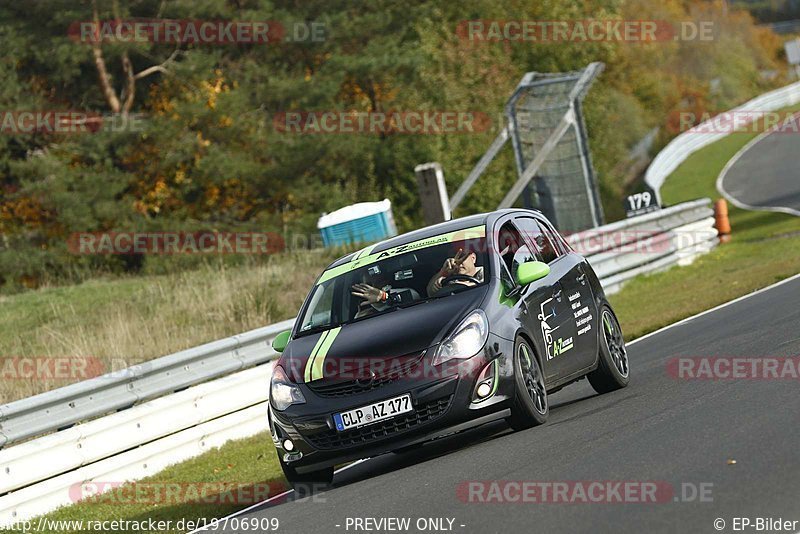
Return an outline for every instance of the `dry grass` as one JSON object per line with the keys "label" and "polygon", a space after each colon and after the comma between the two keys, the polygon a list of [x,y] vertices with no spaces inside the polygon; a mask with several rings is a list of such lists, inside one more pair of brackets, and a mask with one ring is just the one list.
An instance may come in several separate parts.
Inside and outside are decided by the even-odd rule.
{"label": "dry grass", "polygon": [[[70,287],[47,288],[0,299],[0,361],[7,366],[0,384],[0,399],[6,402],[45,391],[85,378],[99,370],[115,370],[217,339],[236,334],[294,316],[316,277],[343,250],[317,250],[279,254],[272,257],[266,264],[235,267],[206,265],[197,270],[171,275],[93,281]],[[14,378],[14,358],[61,359],[98,362],[76,378],[54,380],[47,377]]]}

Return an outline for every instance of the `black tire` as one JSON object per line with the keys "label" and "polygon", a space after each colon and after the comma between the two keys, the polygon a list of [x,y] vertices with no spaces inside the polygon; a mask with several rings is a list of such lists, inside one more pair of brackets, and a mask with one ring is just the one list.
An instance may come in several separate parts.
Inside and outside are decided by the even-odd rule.
{"label": "black tire", "polygon": [[522,338],[518,337],[515,343],[513,356],[514,368],[514,376],[516,387],[514,402],[511,409],[511,415],[507,420],[510,426],[515,430],[524,430],[545,423],[549,414],[549,407],[543,371],[536,355],[529,343]]}
{"label": "black tire", "polygon": [[613,310],[605,303],[600,310],[599,319],[599,361],[598,368],[587,375],[590,385],[600,394],[611,392],[626,387],[629,382],[629,364],[623,334]]}
{"label": "black tire", "polygon": [[280,460],[281,467],[287,480],[299,496],[310,495],[317,491],[327,488],[332,484],[334,474],[334,470],[333,466],[318,470],[306,473],[299,473],[292,467],[286,465]]}

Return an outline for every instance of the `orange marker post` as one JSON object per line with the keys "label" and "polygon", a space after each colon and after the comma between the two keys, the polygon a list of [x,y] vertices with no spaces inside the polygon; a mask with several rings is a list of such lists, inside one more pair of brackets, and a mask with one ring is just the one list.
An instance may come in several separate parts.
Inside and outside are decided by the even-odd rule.
{"label": "orange marker post", "polygon": [[731,228],[728,216],[728,206],[726,200],[721,198],[716,201],[714,206],[715,220],[715,227],[719,234],[720,242],[723,243],[730,241]]}

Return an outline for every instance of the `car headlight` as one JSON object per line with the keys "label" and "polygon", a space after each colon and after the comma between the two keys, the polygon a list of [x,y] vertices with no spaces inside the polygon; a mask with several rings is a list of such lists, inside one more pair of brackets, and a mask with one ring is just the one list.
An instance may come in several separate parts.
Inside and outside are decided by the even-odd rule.
{"label": "car headlight", "polygon": [[484,346],[488,337],[488,321],[483,311],[476,310],[463,320],[450,336],[441,343],[436,351],[433,361],[433,365],[438,365],[452,359],[467,359],[477,354]]}
{"label": "car headlight", "polygon": [[306,402],[302,393],[298,386],[290,381],[282,367],[275,365],[272,374],[270,388],[270,399],[274,408],[280,411],[284,410],[293,404],[302,404]]}

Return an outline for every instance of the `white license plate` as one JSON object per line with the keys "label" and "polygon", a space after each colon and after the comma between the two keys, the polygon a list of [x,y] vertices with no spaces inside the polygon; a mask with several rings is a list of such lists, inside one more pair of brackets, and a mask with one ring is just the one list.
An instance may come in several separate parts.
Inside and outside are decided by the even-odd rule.
{"label": "white license plate", "polygon": [[369,405],[333,415],[334,422],[337,430],[342,431],[374,423],[394,417],[401,414],[413,411],[410,394],[406,394],[401,396],[385,400]]}

